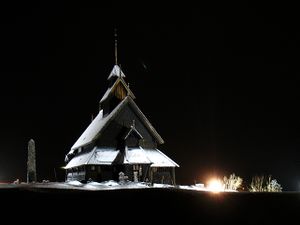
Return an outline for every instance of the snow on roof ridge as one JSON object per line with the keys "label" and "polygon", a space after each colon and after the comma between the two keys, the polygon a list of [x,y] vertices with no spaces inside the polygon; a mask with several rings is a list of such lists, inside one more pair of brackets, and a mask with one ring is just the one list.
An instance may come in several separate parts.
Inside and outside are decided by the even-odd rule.
{"label": "snow on roof ridge", "polygon": [[122,77],[122,78],[126,77],[125,75],[119,66],[120,65],[115,64],[108,78],[108,80],[112,78],[114,76],[118,77]]}

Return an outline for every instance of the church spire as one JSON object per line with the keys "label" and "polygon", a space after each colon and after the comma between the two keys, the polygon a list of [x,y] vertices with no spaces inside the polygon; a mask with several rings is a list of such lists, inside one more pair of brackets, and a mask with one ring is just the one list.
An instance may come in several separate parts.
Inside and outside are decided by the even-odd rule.
{"label": "church spire", "polygon": [[114,32],[114,48],[115,60],[115,64],[108,78],[108,80],[112,80],[110,79],[118,77],[120,78],[124,78],[126,77],[124,73],[122,71],[119,64],[118,63],[118,44],[117,33],[117,29],[115,29]]}
{"label": "church spire", "polygon": [[117,47],[117,40],[118,42],[117,37],[117,29],[114,30],[115,45],[115,65],[118,65],[118,54],[117,56],[118,50],[117,52],[118,48],[117,50],[118,45]]}

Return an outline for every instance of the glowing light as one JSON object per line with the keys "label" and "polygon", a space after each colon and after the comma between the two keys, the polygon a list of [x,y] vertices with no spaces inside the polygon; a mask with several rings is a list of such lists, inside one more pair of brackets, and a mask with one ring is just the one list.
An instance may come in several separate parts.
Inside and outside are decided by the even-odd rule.
{"label": "glowing light", "polygon": [[211,179],[208,183],[207,187],[208,191],[210,191],[216,193],[222,192],[224,191],[224,187],[221,181],[222,180],[216,179]]}

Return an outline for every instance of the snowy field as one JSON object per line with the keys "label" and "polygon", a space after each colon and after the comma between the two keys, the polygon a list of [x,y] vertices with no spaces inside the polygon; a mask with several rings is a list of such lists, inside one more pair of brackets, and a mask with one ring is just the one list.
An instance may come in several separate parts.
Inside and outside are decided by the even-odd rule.
{"label": "snowy field", "polygon": [[28,184],[24,183],[18,184],[0,184],[0,189],[7,188],[36,188],[59,189],[64,189],[79,190],[94,191],[109,190],[132,189],[147,189],[151,188],[174,189],[190,190],[197,191],[210,191],[202,185],[198,184],[199,185],[176,185],[176,186],[164,184],[157,184],[155,183],[152,185],[148,183],[138,182],[127,182],[121,183],[111,180],[109,181],[102,182],[100,183],[96,182],[82,183],[78,181],[62,182],[37,183],[33,184]]}

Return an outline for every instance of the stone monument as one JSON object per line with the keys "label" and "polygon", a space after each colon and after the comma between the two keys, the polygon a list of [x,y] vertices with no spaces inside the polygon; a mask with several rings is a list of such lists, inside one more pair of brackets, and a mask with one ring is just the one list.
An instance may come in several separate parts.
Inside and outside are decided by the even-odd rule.
{"label": "stone monument", "polygon": [[37,181],[36,168],[36,156],[35,147],[35,143],[33,139],[30,139],[29,143],[28,141],[28,152],[27,169],[27,183],[32,183]]}

